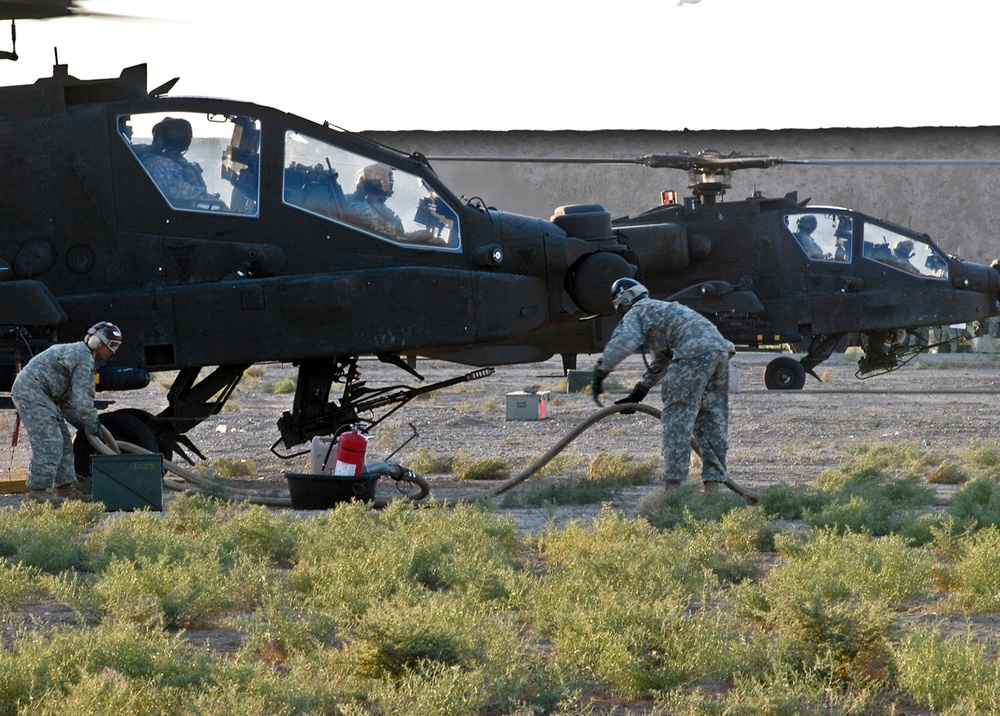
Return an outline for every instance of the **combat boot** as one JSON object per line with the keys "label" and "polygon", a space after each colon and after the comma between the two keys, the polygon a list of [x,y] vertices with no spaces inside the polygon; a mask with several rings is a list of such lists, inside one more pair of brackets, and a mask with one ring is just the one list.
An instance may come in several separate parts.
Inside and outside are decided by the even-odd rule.
{"label": "combat boot", "polygon": [[664,480],[664,487],[666,492],[673,492],[681,489],[682,483],[678,481]]}
{"label": "combat boot", "polygon": [[67,483],[54,489],[54,494],[66,500],[73,500],[85,502],[92,502],[92,496],[82,492],[76,488],[75,484],[71,483]]}
{"label": "combat boot", "polygon": [[58,495],[54,492],[43,489],[28,490],[28,496],[31,501],[38,503],[47,503],[56,506],[63,504],[67,499]]}
{"label": "combat boot", "polygon": [[717,493],[722,491],[723,485],[722,481],[703,481],[703,493]]}

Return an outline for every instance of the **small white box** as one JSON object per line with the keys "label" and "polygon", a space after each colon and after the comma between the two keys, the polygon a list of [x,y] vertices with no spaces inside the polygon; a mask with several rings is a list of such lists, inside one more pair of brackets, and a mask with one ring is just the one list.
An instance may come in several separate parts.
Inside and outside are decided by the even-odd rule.
{"label": "small white box", "polygon": [[506,420],[543,420],[548,418],[549,391],[543,391],[532,393],[519,391],[506,394]]}

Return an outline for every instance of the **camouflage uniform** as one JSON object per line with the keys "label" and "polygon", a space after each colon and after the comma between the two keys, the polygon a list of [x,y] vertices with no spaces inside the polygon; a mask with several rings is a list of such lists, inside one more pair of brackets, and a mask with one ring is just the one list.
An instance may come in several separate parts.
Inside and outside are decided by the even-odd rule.
{"label": "camouflage uniform", "polygon": [[142,155],[141,160],[150,176],[172,205],[188,208],[221,208],[223,205],[217,194],[210,194],[202,175],[202,168],[196,163],[190,162],[182,156],[173,157],[164,155],[153,150]]}
{"label": "camouflage uniform", "polygon": [[28,433],[32,454],[27,482],[28,490],[39,490],[74,483],[76,479],[72,438],[67,426],[67,421],[78,429],[87,429],[96,434],[100,434],[100,424],[95,406],[94,355],[83,341],[67,344],[57,344],[34,356],[17,375],[11,390],[11,396]]}
{"label": "camouflage uniform", "polygon": [[638,385],[648,391],[662,379],[663,408],[661,422],[665,483],[683,482],[688,475],[692,439],[702,461],[702,481],[707,482],[723,482],[727,479],[726,460],[728,441],[728,381],[729,359],[734,351],[734,345],[724,338],[709,320],[682,304],[643,298],[631,307],[616,328],[595,369],[610,372],[624,359],[641,348],[653,356]]}
{"label": "camouflage uniform", "polygon": [[362,194],[356,192],[346,197],[346,208],[348,220],[360,226],[385,236],[402,237],[404,233],[404,229],[401,219],[384,202],[370,201]]}

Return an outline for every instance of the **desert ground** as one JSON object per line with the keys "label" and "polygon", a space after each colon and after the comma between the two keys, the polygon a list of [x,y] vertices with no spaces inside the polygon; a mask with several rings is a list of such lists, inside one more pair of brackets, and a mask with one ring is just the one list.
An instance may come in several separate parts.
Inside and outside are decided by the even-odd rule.
{"label": "desert ground", "polygon": [[[802,391],[770,391],[763,389],[763,370],[774,353],[741,351],[731,362],[739,388],[730,394],[730,478],[756,491],[778,483],[808,482],[836,463],[844,448],[857,443],[909,441],[933,453],[949,453],[998,436],[995,397],[1000,390],[1000,354],[922,354],[898,371],[858,380],[856,354],[837,354],[817,369],[820,380],[809,377]],[[367,461],[386,460],[404,465],[418,455],[452,456],[470,460],[499,457],[515,477],[597,410],[587,391],[569,394],[559,358],[544,363],[498,367],[494,375],[415,398],[371,430]],[[276,447],[286,460],[269,450],[279,437],[274,421],[292,404],[292,394],[275,392],[275,386],[296,374],[292,365],[268,364],[259,377],[245,378],[224,410],[189,434],[208,459],[248,460],[252,474],[239,478],[246,484],[271,492],[285,489],[284,472],[309,472],[308,445],[292,450]],[[591,426],[563,450],[565,469],[532,475],[509,491],[527,490],[549,481],[586,474],[587,459],[600,452],[625,453],[639,459],[660,459],[659,421],[642,413],[612,416]],[[432,487],[429,500],[443,502],[482,497],[506,481],[459,480],[447,473],[424,475]],[[599,505],[509,509],[527,530],[593,516],[603,508]],[[527,390],[548,391],[548,412],[545,420],[507,420],[508,393]],[[17,447],[11,447],[12,420],[5,419],[0,479],[22,479],[31,451],[22,428]],[[168,376],[156,376],[149,388],[138,393],[98,394],[115,402],[108,408],[139,407],[155,413],[164,403]],[[387,385],[421,385],[403,372],[373,359],[362,363],[362,374],[371,388]],[[642,356],[633,356],[608,380],[605,404],[624,395],[643,372]],[[417,369],[428,383],[460,376],[472,369],[438,361],[419,361]],[[629,515],[647,492],[663,488],[658,483],[622,489],[609,504]],[[390,479],[379,480],[379,498],[398,496]],[[17,504],[23,495],[0,495],[0,504]],[[644,402],[657,409],[663,405],[656,390]],[[591,369],[595,357],[581,356],[579,369]],[[690,480],[697,480],[698,463],[695,459]],[[491,502],[502,511],[500,499]]]}

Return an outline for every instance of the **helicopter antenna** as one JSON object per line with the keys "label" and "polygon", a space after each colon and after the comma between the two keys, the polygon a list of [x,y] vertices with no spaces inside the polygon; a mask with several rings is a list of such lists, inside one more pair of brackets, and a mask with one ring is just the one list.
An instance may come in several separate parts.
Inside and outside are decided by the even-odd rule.
{"label": "helicopter antenna", "polygon": [[0,51],[0,59],[5,59],[13,61],[17,61],[18,57],[16,50],[16,26],[15,21],[12,17],[11,22],[11,39],[12,47],[11,51]]}

